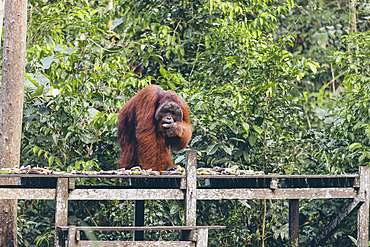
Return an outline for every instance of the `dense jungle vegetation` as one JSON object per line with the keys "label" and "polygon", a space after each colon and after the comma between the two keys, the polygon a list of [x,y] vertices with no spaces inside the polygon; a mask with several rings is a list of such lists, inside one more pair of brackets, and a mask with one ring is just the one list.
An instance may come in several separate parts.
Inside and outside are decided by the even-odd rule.
{"label": "dense jungle vegetation", "polygon": [[[331,174],[358,173],[358,166],[370,166],[370,5],[369,1],[343,0],[282,1],[260,0],[227,1],[221,0],[119,0],[115,1],[69,0],[29,0],[28,17],[26,81],[23,127],[21,165],[48,166],[60,171],[116,169],[119,152],[116,135],[118,111],[130,97],[148,84],[159,84],[165,89],[174,90],[189,103],[194,131],[189,147],[198,151],[198,166],[203,167],[238,165],[242,169],[262,170],[266,173],[289,174]],[[237,200],[203,202],[198,203],[198,225],[227,225],[227,230],[210,232],[209,246],[288,246],[288,201]],[[19,201],[18,227],[20,246],[51,246],[54,236],[54,201]],[[133,201],[109,201],[105,202],[70,202],[69,223],[74,224],[125,226],[132,224]],[[309,243],[348,201],[344,200],[301,200],[300,205],[300,243]],[[184,221],[182,203],[171,201],[149,201],[146,206],[146,223],[153,225],[180,225]],[[353,246],[356,233],[355,217],[350,217],[327,241],[325,246]],[[102,239],[129,238],[130,234],[109,233],[98,237]],[[148,237],[171,239],[174,233],[148,233]],[[175,163],[183,165],[184,151],[174,153]]]}

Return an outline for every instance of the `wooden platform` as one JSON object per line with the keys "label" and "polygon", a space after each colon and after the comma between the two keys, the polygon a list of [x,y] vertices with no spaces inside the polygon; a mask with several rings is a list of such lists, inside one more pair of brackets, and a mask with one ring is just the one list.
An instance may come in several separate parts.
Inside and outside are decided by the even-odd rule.
{"label": "wooden platform", "polygon": [[205,200],[256,199],[289,199],[290,215],[290,234],[292,246],[299,246],[299,223],[297,219],[299,215],[299,199],[326,199],[347,198],[354,199],[326,229],[330,229],[316,238],[312,244],[314,246],[323,241],[338,224],[348,215],[358,210],[358,246],[367,246],[369,233],[369,201],[370,171],[369,167],[360,167],[359,174],[337,175],[243,175],[239,176],[231,175],[196,175],[196,151],[187,151],[186,175],[93,175],[64,174],[60,175],[20,174],[0,174],[0,178],[5,177],[17,179],[17,185],[0,185],[0,199],[33,199],[56,200],[56,230],[68,226],[68,200],[136,200],[140,201],[151,200],[185,200],[186,227],[196,227],[196,200]]}

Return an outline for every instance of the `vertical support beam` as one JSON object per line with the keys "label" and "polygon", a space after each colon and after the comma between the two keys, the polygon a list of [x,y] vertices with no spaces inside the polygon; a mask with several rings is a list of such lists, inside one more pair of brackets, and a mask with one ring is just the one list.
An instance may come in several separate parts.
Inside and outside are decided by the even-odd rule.
{"label": "vertical support beam", "polygon": [[299,245],[299,200],[297,199],[290,199],[289,202],[289,231],[290,241],[290,245],[294,247],[298,247]]}
{"label": "vertical support beam", "polygon": [[207,247],[208,245],[208,229],[204,228],[205,229],[198,229],[197,232],[197,240],[196,247]]}
{"label": "vertical support beam", "polygon": [[360,206],[358,214],[357,231],[357,243],[359,247],[367,247],[369,243],[369,203],[370,195],[369,197],[370,175],[370,167],[364,167],[360,166],[359,169],[360,184],[359,193],[363,193],[365,197],[365,202]]}
{"label": "vertical support beam", "polygon": [[56,201],[55,222],[55,246],[62,246],[64,245],[61,241],[59,234],[56,229],[59,226],[67,226],[68,224],[68,187],[69,183],[68,182],[68,178],[58,178],[57,182],[56,195]]}
{"label": "vertical support beam", "polygon": [[71,226],[69,227],[68,236],[68,245],[66,246],[71,247],[76,247],[76,226]]}
{"label": "vertical support beam", "polygon": [[197,182],[196,174],[197,166],[197,154],[195,150],[188,150],[186,153],[186,182],[187,188],[186,186],[185,205],[185,220],[186,226],[196,226],[196,200],[197,194],[196,196]]}
{"label": "vertical support beam", "polygon": [[[186,184],[185,207],[185,222],[186,226],[196,226],[196,202],[197,194],[196,196],[197,182],[196,172],[197,168],[197,152],[194,150],[187,150],[186,153]],[[196,232],[194,231],[181,231],[181,239],[186,240],[192,240],[197,236],[192,236],[191,232]]]}
{"label": "vertical support beam", "polygon": [[[144,214],[145,204],[145,200],[135,200],[134,205],[134,226],[144,226]],[[144,231],[134,231],[134,241],[143,241],[144,239]]]}

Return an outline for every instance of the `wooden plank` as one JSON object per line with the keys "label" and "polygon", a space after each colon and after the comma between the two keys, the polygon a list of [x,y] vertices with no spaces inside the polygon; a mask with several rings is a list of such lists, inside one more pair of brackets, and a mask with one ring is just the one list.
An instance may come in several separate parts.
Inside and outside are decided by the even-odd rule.
{"label": "wooden plank", "polygon": [[186,153],[186,181],[187,187],[186,185],[185,206],[185,224],[188,226],[195,226],[196,224],[196,211],[197,189],[197,182],[196,178],[197,162],[197,154],[195,150],[188,150]]}
{"label": "wooden plank", "polygon": [[240,178],[243,179],[247,178],[254,179],[284,179],[282,178],[291,179],[334,179],[343,178],[354,179],[359,177],[360,176],[356,174],[338,175],[318,175],[312,174],[314,175],[197,175],[198,178],[210,178],[215,179],[219,178],[224,179],[236,179]]}
{"label": "wooden plank", "polygon": [[68,236],[68,245],[66,246],[71,247],[75,247],[76,245],[76,226],[71,226],[69,227]]}
{"label": "wooden plank", "polygon": [[7,199],[18,199],[30,200],[34,199],[47,200],[55,200],[56,194],[56,189],[40,189],[20,188],[0,188],[0,200]]}
{"label": "wooden plank", "polygon": [[126,179],[133,178],[140,178],[144,179],[151,178],[159,179],[178,178],[185,178],[185,175],[129,175],[107,174],[100,174],[92,175],[74,174],[69,173],[61,174],[16,174],[12,173],[14,174],[0,174],[0,178],[3,177],[32,177],[53,178],[128,178]]}
{"label": "wooden plank", "polygon": [[207,247],[208,245],[208,229],[198,229],[197,232],[197,242],[196,247]]}
{"label": "wooden plank", "polygon": [[[68,223],[68,178],[58,178],[57,183],[56,196],[56,200],[55,221],[55,229],[59,226],[66,226]],[[55,234],[55,246],[62,246],[61,240],[58,232],[56,229]]]}
{"label": "wooden plank", "polygon": [[299,247],[299,200],[297,199],[290,199],[289,202],[289,232],[290,242],[290,246],[295,247]]}
{"label": "wooden plank", "polygon": [[131,241],[79,241],[78,247],[83,247],[134,247],[195,247],[195,243],[191,241],[137,241],[139,242]]}
{"label": "wooden plank", "polygon": [[[144,219],[145,201],[143,200],[136,200],[134,204],[134,223],[135,227],[144,226]],[[144,231],[134,231],[134,240],[136,241],[140,241],[144,240]]]}
{"label": "wooden plank", "polygon": [[[196,226],[196,211],[197,189],[197,179],[196,175],[197,165],[197,154],[195,150],[187,150],[186,153],[186,183],[185,206],[185,226]],[[180,240],[194,240],[196,237],[193,231],[182,231],[180,235]]]}
{"label": "wooden plank", "polygon": [[369,242],[369,209],[370,201],[369,203],[370,197],[370,188],[369,190],[370,182],[370,167],[360,167],[359,169],[360,183],[359,193],[363,193],[365,195],[364,202],[360,207],[359,210],[358,214],[357,231],[357,246],[362,247],[368,246]]}
{"label": "wooden plank", "polygon": [[[217,225],[218,226],[145,226],[139,227],[125,226],[121,227],[99,226],[76,226],[76,231],[129,231],[152,230],[156,231],[165,230],[187,230],[208,229],[226,229],[226,227]],[[71,226],[59,226],[58,228],[57,226],[57,231],[68,231],[70,227]]]}
{"label": "wooden plank", "polygon": [[[80,174],[76,174],[66,173],[64,174],[0,174],[0,177],[34,177],[57,178],[144,178],[142,179],[149,178],[161,179],[166,178],[185,178],[185,175],[128,175],[106,174],[86,175]],[[331,175],[317,175],[313,174],[311,175],[197,175],[197,177],[202,178],[227,178],[234,179],[243,178],[241,179],[248,178],[254,179],[269,178],[275,178],[280,179],[284,178],[293,179],[302,179],[311,178],[326,179],[347,178],[352,179],[360,177],[358,174]]]}
{"label": "wooden plank", "polygon": [[274,190],[268,189],[197,189],[197,200],[209,200],[232,199],[246,199],[244,200],[253,199],[323,199],[346,198],[355,198],[357,194],[356,190],[353,188],[291,188],[287,189],[278,189]]}
{"label": "wooden plank", "polygon": [[349,216],[352,212],[362,204],[364,203],[365,196],[363,192],[359,192],[361,193],[351,202],[344,208],[341,211],[335,219],[328,224],[319,235],[315,237],[315,239],[311,242],[309,246],[314,247],[318,246],[328,238],[330,233],[334,230],[335,230],[337,226],[339,226],[342,221],[343,221],[345,217]]}
{"label": "wooden plank", "polygon": [[184,192],[179,189],[76,189],[71,192],[69,196],[69,200],[184,200]]}

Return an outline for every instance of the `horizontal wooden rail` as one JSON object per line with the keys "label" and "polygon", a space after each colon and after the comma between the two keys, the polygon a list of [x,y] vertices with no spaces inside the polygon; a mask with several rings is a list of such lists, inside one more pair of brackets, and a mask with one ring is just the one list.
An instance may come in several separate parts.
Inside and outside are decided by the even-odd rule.
{"label": "horizontal wooden rail", "polygon": [[347,198],[355,198],[357,194],[356,190],[353,188],[300,188],[278,189],[274,190],[270,189],[232,189],[197,189],[197,200],[209,200],[232,199],[242,199],[246,200],[251,199],[324,199]]}
{"label": "horizontal wooden rail", "polygon": [[[80,174],[76,174],[66,173],[64,174],[0,174],[0,177],[28,177],[51,178],[151,178],[157,179],[180,178],[185,178],[185,175],[128,175],[106,174],[86,175]],[[355,178],[359,178],[358,174],[333,175],[317,175],[313,174],[301,175],[279,175],[276,174],[272,175],[197,175],[197,178],[217,178],[237,179],[239,178],[243,179],[247,178],[256,179],[269,179],[273,178],[282,179],[301,179],[299,178],[308,179],[343,179],[347,178],[351,179]]]}
{"label": "horizontal wooden rail", "polygon": [[69,193],[69,200],[184,200],[184,192],[179,189],[76,189]]}
{"label": "horizontal wooden rail", "polygon": [[[209,200],[232,199],[242,199],[246,200],[251,199],[327,199],[354,198],[358,195],[356,189],[350,187],[348,188],[304,188],[268,189],[246,189],[242,188],[220,189],[197,189],[197,200]],[[177,189],[75,189],[69,193],[68,200],[184,200],[184,190]],[[0,199],[22,199],[29,200],[33,199],[48,200],[55,200],[56,189],[13,188],[0,188]]]}
{"label": "horizontal wooden rail", "polygon": [[16,188],[0,188],[0,198],[1,200],[6,199],[21,199],[30,200],[34,199],[47,200],[55,200],[56,190],[57,189],[46,189]]}
{"label": "horizontal wooden rail", "polygon": [[191,241],[98,241],[100,242],[96,243],[93,241],[79,241],[78,246],[81,247],[98,247],[96,246],[103,247],[195,247],[195,242]]}
{"label": "horizontal wooden rail", "polygon": [[[226,229],[226,226],[141,226],[143,227],[135,226],[114,227],[106,226],[77,226],[75,227],[76,231],[142,231],[151,230],[155,231],[166,230],[189,230],[208,229]],[[67,231],[71,228],[68,226],[58,226],[56,231]]]}

